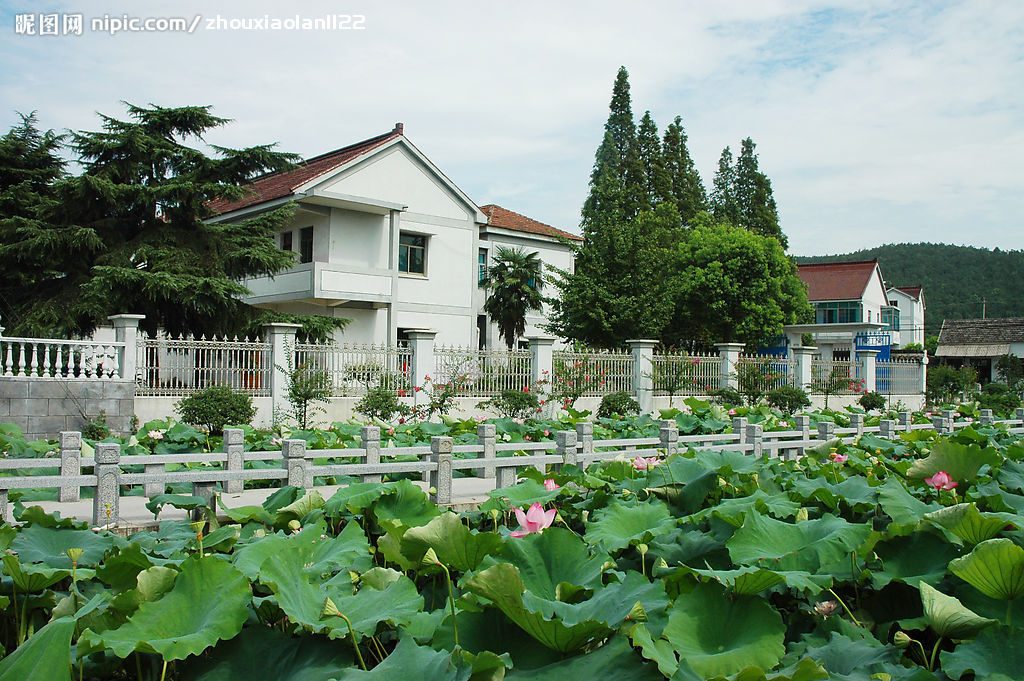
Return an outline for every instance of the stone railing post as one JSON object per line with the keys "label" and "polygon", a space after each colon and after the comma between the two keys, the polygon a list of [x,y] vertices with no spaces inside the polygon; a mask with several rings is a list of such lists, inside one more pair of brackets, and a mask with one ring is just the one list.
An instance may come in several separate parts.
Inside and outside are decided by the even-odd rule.
{"label": "stone railing post", "polygon": [[117,523],[119,515],[120,471],[120,445],[116,443],[97,443],[95,447],[94,460],[94,473],[97,478],[97,485],[95,489],[93,507],[93,525],[98,527]]}
{"label": "stone railing post", "polygon": [[1015,420],[1017,420],[1024,421],[1024,408],[1017,408],[1015,411]]}
{"label": "stone railing post", "polygon": [[555,454],[562,457],[563,464],[568,465],[578,466],[577,445],[577,433],[574,431],[556,431],[556,445]]}
{"label": "stone railing post", "polygon": [[283,466],[287,472],[286,484],[295,487],[309,488],[313,486],[313,478],[309,460],[306,456],[306,441],[299,439],[287,439],[282,442],[282,460]]}
{"label": "stone railing post", "polygon": [[633,372],[632,383],[633,391],[639,404],[641,414],[648,414],[654,411],[653,359],[653,350],[658,341],[645,339],[630,339],[625,342],[630,346],[633,358]]}
{"label": "stone railing post", "polygon": [[981,424],[989,425],[993,423],[994,419],[993,410],[989,409],[983,409],[979,411],[979,420]]}
{"label": "stone railing post", "polygon": [[[157,481],[144,483],[144,494],[148,499],[164,493],[166,489],[166,483]],[[164,463],[147,463],[143,466],[145,474],[154,475],[165,474],[166,470]]]}
{"label": "stone railing post", "polygon": [[860,363],[861,374],[864,381],[864,392],[876,392],[876,361],[879,351],[872,349],[858,349],[857,353]]}
{"label": "stone railing post", "polygon": [[751,453],[754,457],[759,458],[763,456],[763,426],[760,424],[748,424],[745,429],[746,433],[746,443],[752,447]]}
{"label": "stone railing post", "polygon": [[435,340],[437,332],[433,330],[420,329],[408,331],[410,348],[412,352],[411,371],[412,392],[414,404],[421,404],[426,398],[419,389],[424,387],[426,377],[435,374]]}
{"label": "stone railing post", "polygon": [[433,436],[430,445],[431,449],[430,460],[437,465],[429,474],[428,484],[434,491],[430,496],[434,503],[440,505],[450,505],[452,500],[452,465],[453,437]]}
{"label": "stone railing post", "polygon": [[230,428],[224,428],[222,446],[225,457],[225,468],[229,473],[238,475],[239,477],[227,480],[224,484],[224,492],[234,494],[241,493],[244,488],[244,479],[240,476],[244,470],[244,433],[242,429]]}
{"label": "stone railing post", "polygon": [[[60,469],[61,476],[79,476],[81,472],[81,433],[76,431],[61,431],[59,435]],[[62,502],[77,502],[80,498],[80,489],[77,483],[73,485],[63,485],[59,488],[58,500]]]}
{"label": "stone railing post", "polygon": [[138,329],[140,321],[145,319],[145,315],[125,314],[107,316],[114,326],[115,334],[115,341],[124,344],[119,350],[118,362],[120,370],[120,375],[124,380],[136,381],[138,374]]}
{"label": "stone railing post", "polygon": [[531,391],[538,383],[546,382],[549,386],[553,375],[553,345],[555,338],[548,336],[533,336],[528,339],[531,352]]}
{"label": "stone railing post", "polygon": [[578,459],[581,463],[581,467],[584,468],[593,460],[594,447],[593,432],[593,422],[581,422],[576,424],[576,429],[577,441],[580,445]]}
{"label": "stone railing post", "polygon": [[900,431],[908,432],[912,432],[912,417],[911,412],[908,411],[898,412],[898,423]]}
{"label": "stone railing post", "polygon": [[661,421],[659,430],[660,444],[661,448],[665,450],[666,457],[678,453],[679,449],[679,431],[678,424],[675,420],[667,419]]}
{"label": "stone railing post", "polygon": [[738,444],[742,445],[746,443],[748,419],[745,417],[734,417],[732,420],[733,433],[739,436]]}
{"label": "stone railing post", "polygon": [[793,417],[794,429],[800,431],[802,440],[806,440],[810,439],[810,417],[806,415],[797,415]]}
{"label": "stone railing post", "polygon": [[482,447],[481,458],[485,464],[482,468],[478,469],[484,478],[496,478],[496,472],[495,462],[496,456],[496,425],[492,423],[482,423],[477,425],[477,434],[478,444]]}
{"label": "stone railing post", "polygon": [[720,382],[719,387],[726,389],[730,389],[737,390],[739,385],[736,373],[736,368],[741,352],[745,346],[740,343],[719,343],[715,345],[719,351],[721,360],[720,377]]}
{"label": "stone railing post", "polygon": [[263,325],[267,341],[271,347],[271,376],[270,385],[272,414],[286,414],[290,408],[288,400],[288,390],[290,379],[288,372],[288,367],[295,368],[295,361],[294,357],[296,342],[296,334],[301,325],[285,323],[269,323]]}
{"label": "stone railing post", "polygon": [[794,360],[793,364],[794,378],[794,386],[806,392],[810,390],[812,382],[812,361],[817,348],[813,346],[797,346],[790,349]]}
{"label": "stone railing post", "polygon": [[941,435],[947,432],[946,428],[948,423],[949,423],[946,418],[940,415],[933,415],[932,420],[933,427],[936,432]]}
{"label": "stone railing post", "polygon": [[852,428],[856,428],[856,434],[858,437],[864,434],[864,415],[860,414],[854,413],[850,415],[850,425]]}
{"label": "stone railing post", "polygon": [[884,419],[880,421],[880,437],[883,439],[895,439],[896,435],[896,422],[889,419]]}
{"label": "stone railing post", "polygon": [[[216,482],[194,482],[192,485],[192,494],[205,500],[208,506],[215,515],[216,511]],[[199,521],[203,520],[205,514],[202,508],[192,509],[191,516],[192,521]]]}
{"label": "stone railing post", "polygon": [[[380,464],[381,458],[381,445],[380,438],[381,434],[379,426],[363,426],[360,430],[361,446],[365,451],[364,463],[374,465]],[[382,483],[382,476],[380,473],[369,473],[361,475],[361,482],[366,483]]]}
{"label": "stone railing post", "polygon": [[835,430],[835,422],[822,421],[818,423],[818,439],[825,441],[832,440],[835,436],[834,432]]}

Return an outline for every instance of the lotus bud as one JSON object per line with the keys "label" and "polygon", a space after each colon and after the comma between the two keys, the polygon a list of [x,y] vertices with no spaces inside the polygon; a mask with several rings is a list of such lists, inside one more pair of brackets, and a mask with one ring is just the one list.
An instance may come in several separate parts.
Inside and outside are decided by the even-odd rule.
{"label": "lotus bud", "polygon": [[797,522],[805,521],[809,519],[808,511],[807,508],[802,507],[797,511],[796,518]]}
{"label": "lotus bud", "polygon": [[501,515],[501,512],[496,509],[490,509],[489,514],[492,520],[496,521]]}
{"label": "lotus bud", "polygon": [[649,549],[648,545],[643,543],[641,543],[637,545],[638,552],[642,555],[646,555]]}
{"label": "lotus bud", "polygon": [[913,640],[909,635],[902,631],[898,631],[894,637],[894,646],[901,649],[908,647]]}
{"label": "lotus bud", "polygon": [[321,618],[328,617],[335,617],[340,616],[340,612],[331,598],[329,596],[325,601],[321,613]]}
{"label": "lotus bud", "polygon": [[78,562],[84,553],[84,550],[80,548],[68,548],[65,552],[71,561],[73,565],[77,565]]}

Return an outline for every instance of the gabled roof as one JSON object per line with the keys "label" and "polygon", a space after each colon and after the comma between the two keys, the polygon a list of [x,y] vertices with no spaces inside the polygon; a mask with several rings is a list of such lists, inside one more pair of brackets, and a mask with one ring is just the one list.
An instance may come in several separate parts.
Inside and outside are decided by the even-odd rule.
{"label": "gabled roof", "polygon": [[798,273],[800,278],[808,288],[808,299],[812,301],[845,300],[859,300],[878,270],[877,259],[867,261],[798,264]]}
{"label": "gabled roof", "polygon": [[563,231],[551,226],[532,219],[494,204],[489,204],[480,207],[482,212],[486,215],[488,220],[487,224],[496,227],[522,232],[542,235],[552,237],[569,239],[575,241],[583,241],[582,237]]}
{"label": "gabled roof", "polygon": [[962,319],[958,320],[950,319],[944,320],[939,336],[939,345],[991,344],[995,345],[1024,342],[1024,317],[1010,318]]}
{"label": "gabled roof", "polygon": [[916,300],[920,300],[922,290],[922,286],[918,285],[919,286],[912,286],[892,287],[903,293]]}
{"label": "gabled roof", "polygon": [[393,140],[402,137],[404,132],[403,123],[397,123],[390,132],[305,160],[292,170],[268,174],[254,179],[249,187],[253,191],[250,195],[242,199],[231,201],[221,199],[210,203],[209,207],[217,214],[222,214],[292,195],[297,188],[319,176],[324,175],[357,158],[372,151]]}

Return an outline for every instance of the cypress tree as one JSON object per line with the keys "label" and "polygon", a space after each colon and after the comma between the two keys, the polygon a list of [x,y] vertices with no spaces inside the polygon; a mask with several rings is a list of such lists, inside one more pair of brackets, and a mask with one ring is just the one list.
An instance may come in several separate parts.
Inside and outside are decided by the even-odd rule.
{"label": "cypress tree", "polygon": [[750,137],[742,140],[742,150],[735,167],[735,198],[738,205],[740,225],[755,233],[776,238],[782,245],[784,249],[788,248],[788,242],[779,225],[779,218],[769,178],[759,170],[757,156],[754,152],[756,145]]}
{"label": "cypress tree", "polygon": [[677,116],[672,123],[668,125],[664,134],[662,156],[669,187],[669,200],[674,202],[684,224],[691,222],[698,213],[707,209],[707,199],[703,183],[687,148],[687,136],[683,127],[681,117]]}
{"label": "cypress tree", "polygon": [[657,127],[651,115],[650,111],[646,111],[640,122],[637,133],[637,152],[641,168],[645,197],[644,208],[652,208],[658,204],[667,201],[672,201],[671,183],[667,171]]}
{"label": "cypress tree", "polygon": [[722,152],[719,160],[718,169],[714,177],[711,198],[711,209],[716,220],[720,222],[725,221],[738,227],[740,223],[740,213],[736,195],[736,169],[733,162],[733,156],[730,148],[726,147]]}

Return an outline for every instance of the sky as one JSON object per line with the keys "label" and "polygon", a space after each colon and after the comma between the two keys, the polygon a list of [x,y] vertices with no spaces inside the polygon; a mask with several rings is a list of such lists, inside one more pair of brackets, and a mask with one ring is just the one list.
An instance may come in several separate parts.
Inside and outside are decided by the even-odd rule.
{"label": "sky", "polygon": [[[121,118],[124,104],[211,105],[215,114],[234,120],[205,138],[211,144],[240,147],[275,142],[284,150],[310,157],[388,131],[401,120],[407,137],[478,205],[494,203],[577,234],[580,215],[618,66],[629,69],[635,117],[649,109],[662,130],[676,115],[682,116],[690,151],[708,188],[723,148],[753,137],[762,171],[771,179],[784,231],[795,255],[839,253],[890,243],[933,241],[1008,250],[1024,246],[1024,3],[1003,1],[921,2],[876,0],[622,1],[507,2],[398,0],[387,2],[134,1],[76,2],[4,0],[0,10],[0,123],[4,131],[19,120],[16,112],[36,111],[42,128],[98,130],[100,113]],[[182,17],[194,31],[103,32],[92,19]],[[330,14],[359,29],[311,30],[233,29],[241,20],[322,18]],[[38,35],[45,15],[57,15],[59,33],[66,15],[83,15],[82,35]],[[36,36],[18,32],[18,15],[34,15]]]}

